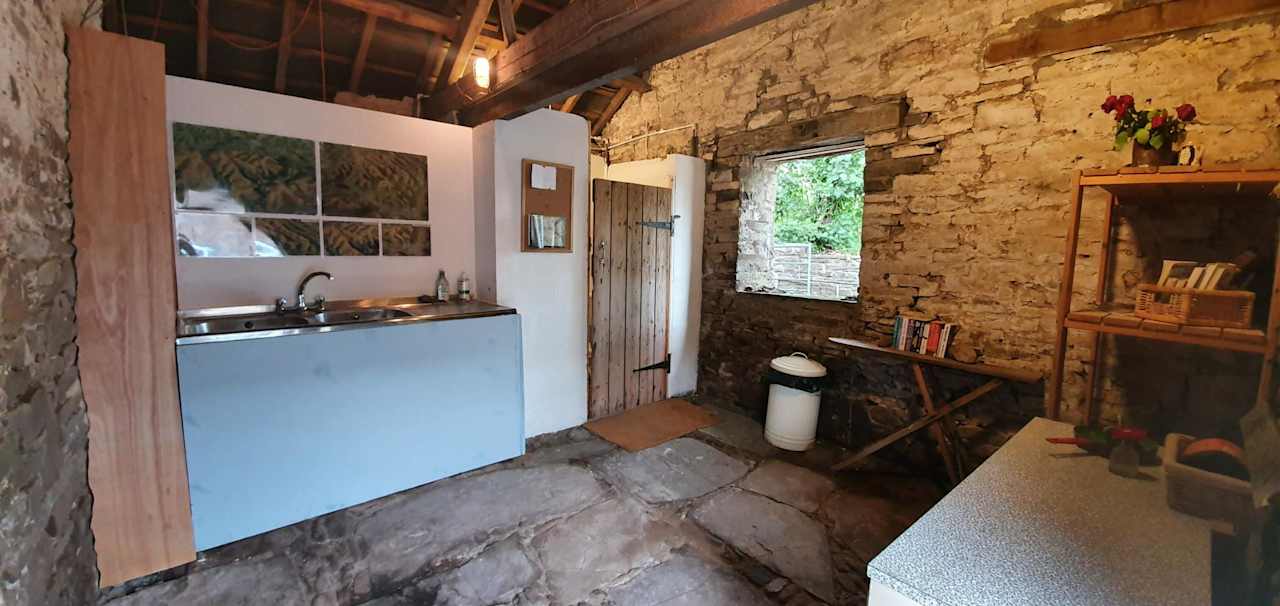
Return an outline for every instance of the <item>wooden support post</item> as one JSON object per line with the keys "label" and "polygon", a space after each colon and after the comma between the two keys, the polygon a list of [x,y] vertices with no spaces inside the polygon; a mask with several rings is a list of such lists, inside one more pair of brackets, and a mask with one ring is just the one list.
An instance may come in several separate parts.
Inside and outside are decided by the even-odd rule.
{"label": "wooden support post", "polygon": [[450,47],[446,56],[443,70],[435,86],[437,91],[442,90],[462,77],[466,72],[472,51],[475,47],[477,39],[491,9],[493,0],[467,0]]}
{"label": "wooden support post", "polygon": [[1078,171],[1073,177],[1071,186],[1072,200],[1066,238],[1063,266],[1058,298],[1055,328],[1057,332],[1047,406],[1047,415],[1052,419],[1056,420],[1060,418],[1062,390],[1069,333],[1066,322],[1072,296],[1083,196],[1083,188],[1080,182],[1080,175]]}
{"label": "wooden support post", "polygon": [[1267,323],[1266,336],[1266,345],[1255,404],[1258,407],[1271,407],[1274,412],[1274,404],[1271,386],[1274,380],[1275,365],[1277,358],[1277,349],[1280,345],[1280,233],[1277,233],[1277,248],[1273,278],[1273,287]]}
{"label": "wooden support post", "polygon": [[[1092,355],[1088,390],[1086,394],[1084,425],[1094,425],[1100,417],[1099,389],[1101,384],[1102,364],[1105,353],[1105,340],[1102,332],[1093,332]],[[1100,308],[1106,303],[1110,274],[1114,212],[1118,201],[1116,196],[1112,195],[1109,199],[1104,218],[1104,226],[1099,261],[1098,280],[1095,295],[1095,304]]]}
{"label": "wooden support post", "polygon": [[[942,426],[935,424],[930,427],[931,434],[937,443],[939,452],[946,468],[947,473],[952,484],[957,484],[960,478],[955,454],[949,441],[949,431],[945,431]],[[923,369],[918,362],[912,362],[911,365],[917,388],[922,398],[925,411],[929,416],[937,413]],[[941,425],[946,425],[950,423],[949,419],[944,418]]]}
{"label": "wooden support post", "polygon": [[197,37],[196,60],[198,78],[203,79],[208,79],[208,61],[209,23],[209,0],[197,0]]}
{"label": "wooden support post", "polygon": [[372,14],[367,14],[362,31],[359,45],[352,69],[351,77],[348,89],[352,92],[358,93],[359,88],[366,62],[371,41],[376,29],[378,17]]}
{"label": "wooden support post", "polygon": [[999,387],[1004,382],[1000,379],[992,379],[983,385],[959,398],[954,402],[942,407],[934,414],[925,416],[871,444],[849,457],[834,466],[832,470],[839,471],[848,468],[888,446],[936,422],[951,413],[971,403],[977,399]]}
{"label": "wooden support post", "polygon": [[284,0],[281,33],[278,47],[274,86],[274,90],[278,93],[284,93],[286,85],[288,64],[292,53],[292,32],[295,25],[296,0]]}

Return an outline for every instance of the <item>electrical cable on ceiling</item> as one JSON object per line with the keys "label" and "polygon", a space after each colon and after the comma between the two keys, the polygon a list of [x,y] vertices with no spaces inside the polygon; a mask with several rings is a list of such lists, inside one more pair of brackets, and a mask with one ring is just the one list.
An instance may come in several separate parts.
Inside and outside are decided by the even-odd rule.
{"label": "electrical cable on ceiling", "polygon": [[[246,45],[233,41],[230,36],[210,26],[209,31],[211,37],[216,38],[222,42],[234,48],[247,51],[264,51],[273,50],[279,47],[280,41],[273,42],[263,45]],[[291,39],[300,31],[308,18],[311,10],[318,0],[310,0],[307,5],[302,16],[294,28],[287,37]],[[198,10],[198,5],[195,0],[190,0],[192,6]]]}
{"label": "electrical cable on ceiling", "polygon": [[324,0],[315,0],[319,2],[319,36],[320,56],[321,78],[322,89],[321,100],[328,101],[327,92],[326,64],[325,43],[324,11],[323,4]]}
{"label": "electrical cable on ceiling", "polygon": [[129,35],[128,28],[128,16],[126,6],[126,0],[119,0],[119,4],[121,15],[121,21],[123,32],[127,37]]}

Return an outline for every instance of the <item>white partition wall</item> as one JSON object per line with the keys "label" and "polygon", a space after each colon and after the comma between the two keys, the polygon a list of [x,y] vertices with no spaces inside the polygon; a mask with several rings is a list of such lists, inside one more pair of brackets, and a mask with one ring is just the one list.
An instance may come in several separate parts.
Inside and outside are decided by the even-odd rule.
{"label": "white partition wall", "polygon": [[[548,110],[540,110],[512,120],[484,124],[474,129],[474,156],[475,160],[477,292],[483,297],[492,297],[497,303],[517,308],[523,319],[524,377],[527,435],[532,436],[573,427],[587,420],[587,258],[589,162],[587,122],[579,116]],[[525,232],[521,217],[522,161],[528,159],[574,166],[573,194],[572,253],[521,252],[521,237]]]}

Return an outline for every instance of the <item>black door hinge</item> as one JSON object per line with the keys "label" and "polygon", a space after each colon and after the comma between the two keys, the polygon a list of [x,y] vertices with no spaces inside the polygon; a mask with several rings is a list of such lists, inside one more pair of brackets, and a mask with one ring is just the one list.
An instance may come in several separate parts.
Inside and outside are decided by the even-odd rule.
{"label": "black door hinge", "polygon": [[671,357],[669,353],[663,361],[636,369],[631,372],[640,372],[659,369],[670,372],[671,364]]}

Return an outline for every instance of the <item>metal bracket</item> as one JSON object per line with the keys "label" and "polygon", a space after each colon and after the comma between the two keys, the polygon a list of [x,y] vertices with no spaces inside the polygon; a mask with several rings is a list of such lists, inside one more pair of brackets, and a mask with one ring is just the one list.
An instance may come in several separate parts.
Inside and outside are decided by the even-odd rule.
{"label": "metal bracket", "polygon": [[636,225],[658,229],[670,230],[674,236],[674,220],[681,217],[678,215],[673,215],[670,221],[640,221],[636,223]]}
{"label": "metal bracket", "polygon": [[671,357],[669,353],[663,361],[636,369],[632,371],[633,373],[659,369],[670,372],[671,364]]}

